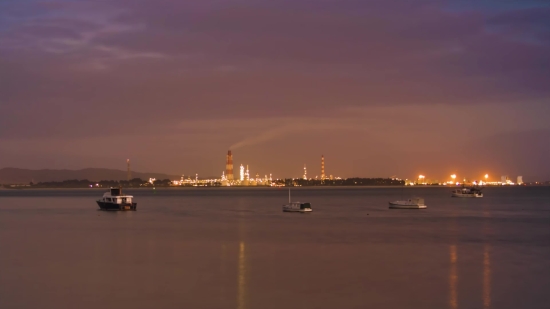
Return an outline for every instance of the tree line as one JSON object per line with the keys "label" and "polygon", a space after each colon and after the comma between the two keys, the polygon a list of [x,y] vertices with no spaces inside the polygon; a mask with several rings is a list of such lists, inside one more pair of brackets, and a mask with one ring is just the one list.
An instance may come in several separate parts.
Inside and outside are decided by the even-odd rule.
{"label": "tree line", "polygon": [[[99,181],[79,180],[76,179],[57,182],[46,182],[30,183],[30,187],[39,188],[73,188],[120,187],[163,187],[169,187],[173,181],[168,179],[156,180],[152,183],[139,178],[135,178],[129,181],[125,180],[103,180]],[[291,186],[397,186],[405,184],[404,180],[393,179],[389,178],[359,178],[338,179],[327,179],[323,180],[317,179],[296,179],[288,178],[274,181],[276,185]],[[221,183],[209,184],[215,186],[220,186]]]}
{"label": "tree line", "polygon": [[406,181],[397,179],[387,178],[359,178],[355,178],[337,179],[327,179],[323,180],[317,179],[286,179],[278,180],[276,184],[287,186],[393,186],[404,185]]}
{"label": "tree line", "polygon": [[157,180],[152,184],[145,180],[139,178],[135,178],[128,181],[126,180],[112,180],[90,181],[86,179],[82,180],[72,179],[74,180],[66,180],[58,182],[54,181],[48,182],[29,183],[31,187],[40,188],[78,188],[101,187],[116,187],[120,186],[125,187],[131,187],[154,186],[169,186],[171,182],[169,179]]}

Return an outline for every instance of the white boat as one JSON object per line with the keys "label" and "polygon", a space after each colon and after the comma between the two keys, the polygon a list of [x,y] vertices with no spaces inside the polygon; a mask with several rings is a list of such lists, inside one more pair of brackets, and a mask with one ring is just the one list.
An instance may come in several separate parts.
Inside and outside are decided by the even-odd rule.
{"label": "white boat", "polygon": [[129,195],[124,195],[121,188],[111,188],[108,192],[104,193],[103,197],[96,201],[101,210],[131,210],[135,211],[137,207],[136,203],[132,202],[133,196]]}
{"label": "white boat", "polygon": [[312,212],[311,204],[309,203],[295,202],[291,202],[290,192],[290,188],[289,191],[289,200],[288,204],[284,204],[282,207],[283,212],[299,212],[301,213]]}
{"label": "white boat", "polygon": [[404,200],[389,202],[389,208],[392,209],[424,209],[428,207],[424,204],[424,200],[423,198],[419,198],[415,197],[417,198],[411,198],[407,200]]}
{"label": "white boat", "polygon": [[452,197],[469,198],[479,198],[483,197],[483,193],[482,193],[480,188],[472,187],[463,187],[452,191]]}

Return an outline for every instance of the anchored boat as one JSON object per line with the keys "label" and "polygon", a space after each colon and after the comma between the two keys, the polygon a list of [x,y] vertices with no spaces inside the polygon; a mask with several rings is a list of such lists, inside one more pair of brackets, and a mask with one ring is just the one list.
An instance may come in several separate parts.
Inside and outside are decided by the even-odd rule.
{"label": "anchored boat", "polygon": [[462,187],[462,188],[458,189],[452,191],[452,197],[471,198],[479,198],[483,197],[483,194],[480,187]]}
{"label": "anchored boat", "polygon": [[122,192],[122,188],[111,188],[108,192],[104,193],[103,197],[97,201],[97,205],[98,204],[101,210],[131,210],[135,211],[138,204],[132,202],[134,196],[128,195],[124,195]]}
{"label": "anchored boat", "polygon": [[417,198],[411,198],[407,200],[405,200],[389,202],[389,208],[392,209],[424,209],[428,207],[424,204],[424,200],[425,199],[416,197]]}
{"label": "anchored boat", "polygon": [[302,212],[300,213],[312,212],[311,204],[309,203],[295,202],[291,202],[290,189],[289,190],[289,200],[288,204],[283,205],[282,208],[283,212]]}

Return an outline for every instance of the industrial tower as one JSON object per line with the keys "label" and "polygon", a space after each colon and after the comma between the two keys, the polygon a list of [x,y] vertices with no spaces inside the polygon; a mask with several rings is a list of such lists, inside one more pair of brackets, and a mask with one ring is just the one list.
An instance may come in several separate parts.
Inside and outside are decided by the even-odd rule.
{"label": "industrial tower", "polygon": [[325,180],[326,176],[325,174],[325,170],[324,155],[322,155],[321,160],[321,180]]}
{"label": "industrial tower", "polygon": [[307,180],[307,173],[306,164],[304,164],[304,172],[303,179],[306,180]]}
{"label": "industrial tower", "polygon": [[130,160],[128,158],[127,160],[127,180],[130,181],[132,179],[131,176],[130,164]]}
{"label": "industrial tower", "polygon": [[233,171],[233,160],[231,150],[229,150],[227,155],[226,166],[226,174],[227,180],[234,180]]}

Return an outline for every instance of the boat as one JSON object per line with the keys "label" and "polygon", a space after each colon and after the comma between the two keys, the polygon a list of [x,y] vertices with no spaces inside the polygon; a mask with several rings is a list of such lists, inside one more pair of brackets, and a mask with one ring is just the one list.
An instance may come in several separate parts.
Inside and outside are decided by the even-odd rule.
{"label": "boat", "polygon": [[424,204],[424,199],[422,198],[414,197],[416,198],[411,198],[407,200],[401,200],[397,201],[389,202],[389,208],[392,209],[424,209],[428,207]]}
{"label": "boat", "polygon": [[103,197],[96,202],[101,210],[113,210],[117,211],[129,210],[135,211],[137,207],[137,203],[132,202],[134,196],[128,195],[124,195],[122,192],[122,188],[111,188],[108,192],[104,193]]}
{"label": "boat", "polygon": [[481,188],[477,187],[473,186],[475,187],[463,187],[452,191],[452,197],[469,198],[479,198],[483,197],[483,193],[481,192]]}
{"label": "boat", "polygon": [[283,212],[299,212],[301,213],[312,212],[311,203],[293,202],[291,201],[290,190],[289,188],[289,200],[288,204],[284,204],[282,207]]}

